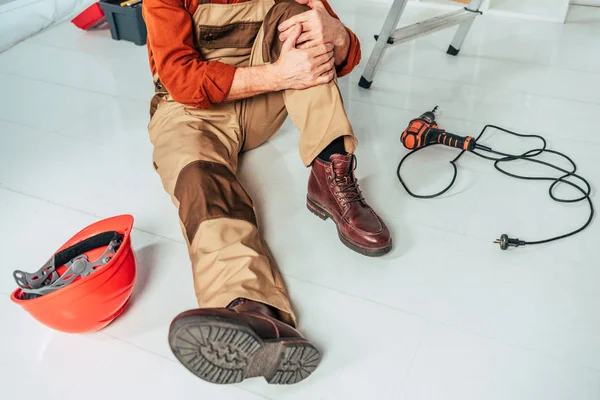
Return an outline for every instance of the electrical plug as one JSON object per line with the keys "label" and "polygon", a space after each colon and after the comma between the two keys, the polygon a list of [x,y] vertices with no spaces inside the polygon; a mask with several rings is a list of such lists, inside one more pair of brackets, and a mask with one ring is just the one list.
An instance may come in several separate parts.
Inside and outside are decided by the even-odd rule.
{"label": "electrical plug", "polygon": [[495,240],[494,243],[498,243],[499,244],[501,249],[505,250],[512,246],[517,247],[521,246],[526,244],[526,242],[519,239],[509,238],[507,234],[502,234],[500,238]]}

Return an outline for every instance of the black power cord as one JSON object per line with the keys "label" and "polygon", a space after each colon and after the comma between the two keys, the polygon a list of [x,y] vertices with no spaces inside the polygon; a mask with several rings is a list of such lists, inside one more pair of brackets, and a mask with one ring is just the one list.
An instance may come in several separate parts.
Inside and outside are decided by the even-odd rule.
{"label": "black power cord", "polygon": [[[551,181],[548,191],[550,196],[554,201],[564,203],[574,203],[587,200],[590,210],[588,219],[581,227],[568,233],[547,239],[532,241],[528,241],[512,238],[505,234],[495,241],[504,250],[512,246],[536,245],[551,242],[577,234],[587,228],[593,219],[594,209],[591,199],[591,187],[587,180],[576,173],[577,167],[574,161],[566,155],[558,151],[547,149],[546,139],[539,135],[530,135],[522,134],[493,125],[486,125],[475,140],[475,149],[470,153],[487,160],[494,161],[494,167],[500,172],[508,176],[519,179],[537,181]],[[534,138],[540,140],[543,145],[539,148],[529,150],[520,155],[501,152],[477,143],[489,128],[522,138]],[[516,160],[523,160],[546,166],[562,173],[560,177],[519,175],[506,171],[500,165]],[[467,150],[462,150],[450,163],[453,167],[453,176],[449,184],[443,189],[437,193],[425,195],[415,194],[408,188],[401,175],[401,168],[405,160],[410,156],[423,149],[441,143],[433,143],[417,148],[411,151],[402,158],[397,169],[397,175],[400,182],[409,195],[416,198],[428,199],[437,197],[448,191],[453,185],[459,172],[456,163]],[[578,190],[583,196],[571,199],[560,198],[555,195],[554,190],[559,183],[564,183]],[[569,171],[554,164],[534,158],[544,153],[550,153],[561,157],[568,161],[571,166]],[[583,187],[567,179],[575,178],[583,182]],[[499,157],[482,154],[482,151]]]}

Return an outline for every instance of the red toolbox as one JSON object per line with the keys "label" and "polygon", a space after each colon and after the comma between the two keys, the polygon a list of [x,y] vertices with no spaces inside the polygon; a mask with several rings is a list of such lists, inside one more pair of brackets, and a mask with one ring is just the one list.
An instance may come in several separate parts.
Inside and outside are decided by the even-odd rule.
{"label": "red toolbox", "polygon": [[101,8],[99,2],[96,2],[77,15],[71,22],[79,28],[83,30],[88,30],[97,26],[101,24],[106,21],[105,14]]}

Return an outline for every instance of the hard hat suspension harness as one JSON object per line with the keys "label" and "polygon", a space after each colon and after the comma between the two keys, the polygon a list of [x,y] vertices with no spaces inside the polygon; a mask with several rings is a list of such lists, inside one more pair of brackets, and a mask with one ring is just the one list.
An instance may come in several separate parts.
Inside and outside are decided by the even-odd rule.
{"label": "hard hat suspension harness", "polygon": [[[55,254],[35,273],[29,273],[19,270],[14,271],[13,275],[15,280],[22,292],[21,299],[33,299],[58,290],[68,285],[78,278],[88,276],[98,268],[107,264],[114,256],[122,243],[123,236],[117,232],[109,231],[93,236],[63,250]],[[85,253],[101,247],[107,248],[96,261],[90,261]],[[58,268],[64,265],[67,269],[60,275]]]}

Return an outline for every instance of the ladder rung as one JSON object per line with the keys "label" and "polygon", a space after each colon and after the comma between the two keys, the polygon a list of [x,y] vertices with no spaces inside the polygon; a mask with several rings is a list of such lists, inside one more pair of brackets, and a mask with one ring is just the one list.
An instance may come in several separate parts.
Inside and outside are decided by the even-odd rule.
{"label": "ladder rung", "polygon": [[397,29],[393,32],[392,36],[388,41],[389,45],[395,45],[409,41],[436,31],[442,30],[462,23],[469,20],[473,19],[478,16],[481,12],[475,12],[464,9],[445,14],[407,26]]}

